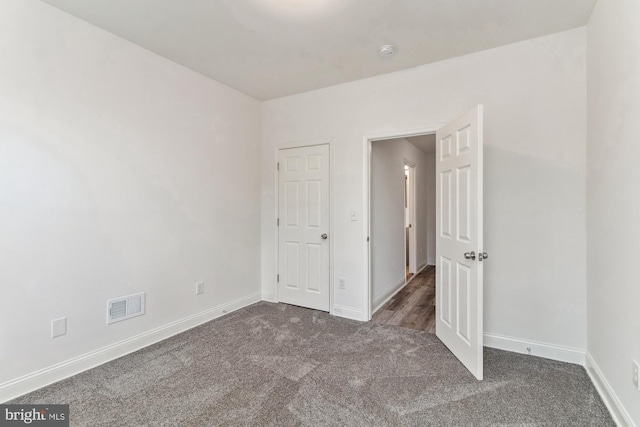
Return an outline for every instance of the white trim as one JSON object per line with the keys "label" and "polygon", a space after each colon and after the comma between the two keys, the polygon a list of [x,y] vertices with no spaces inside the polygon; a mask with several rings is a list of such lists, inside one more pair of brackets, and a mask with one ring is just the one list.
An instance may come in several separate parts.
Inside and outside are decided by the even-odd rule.
{"label": "white trim", "polygon": [[365,309],[363,315],[365,321],[371,320],[373,312],[371,273],[371,254],[369,248],[370,241],[368,240],[371,235],[370,222],[371,213],[370,208],[370,196],[371,142],[375,141],[398,138],[404,138],[428,134],[434,134],[445,123],[441,123],[436,126],[407,130],[401,130],[382,132],[363,136],[363,187],[365,190],[363,193],[363,231],[364,239],[363,243],[364,275],[364,281],[366,285],[362,296]]}
{"label": "white trim", "polygon": [[170,323],[79,356],[67,360],[48,367],[0,384],[0,402],[4,402],[90,369],[108,362],[158,342],[229,313],[257,302],[261,300],[261,293],[257,292],[235,300]]}
{"label": "white trim", "polygon": [[586,354],[585,368],[591,380],[614,420],[619,427],[636,427],[636,425],[608,382],[591,355],[588,351]]}
{"label": "white trim", "polygon": [[275,296],[275,294],[266,292],[262,292],[262,301],[273,302],[271,303],[276,303],[278,302]]}
{"label": "white trim", "polygon": [[277,144],[275,148],[276,150],[276,162],[277,160],[277,152],[280,150],[314,146],[323,145],[333,145],[333,137],[327,137],[325,138],[321,138],[294,142],[279,144]]}
{"label": "white trim", "polygon": [[362,311],[352,308],[335,304],[334,303],[331,314],[336,316],[354,320],[361,321],[368,321],[365,319],[363,319],[363,315]]}
{"label": "white trim", "polygon": [[363,244],[364,276],[364,283],[362,299],[364,310],[364,320],[369,321],[372,317],[372,305],[371,260],[370,241],[371,231],[370,226],[371,208],[370,204],[371,196],[371,189],[370,182],[371,178],[370,171],[371,156],[372,146],[370,138],[364,136],[363,147],[363,201],[362,212]]}
{"label": "white trim", "polygon": [[[373,306],[372,313],[376,312],[385,304],[407,285],[410,281],[406,281],[406,277],[403,277],[402,279],[393,285],[386,291],[381,295],[375,299],[372,304]],[[412,278],[416,276],[414,275]]]}
{"label": "white trim", "polygon": [[372,315],[376,312],[394,296],[407,285],[427,267],[427,263],[423,263],[418,269],[416,273],[407,281],[405,277],[394,285],[388,290],[380,296],[373,301]]}
{"label": "white trim", "polygon": [[433,127],[428,127],[408,130],[404,131],[400,130],[383,132],[372,134],[365,136],[365,141],[375,141],[391,139],[403,138],[407,138],[416,136],[420,136],[430,134],[435,134],[437,130],[446,124],[446,122],[442,122]]}
{"label": "white trim", "polygon": [[569,363],[584,365],[585,359],[585,350],[553,344],[505,336],[497,334],[484,333],[484,346],[522,354],[526,354]]}

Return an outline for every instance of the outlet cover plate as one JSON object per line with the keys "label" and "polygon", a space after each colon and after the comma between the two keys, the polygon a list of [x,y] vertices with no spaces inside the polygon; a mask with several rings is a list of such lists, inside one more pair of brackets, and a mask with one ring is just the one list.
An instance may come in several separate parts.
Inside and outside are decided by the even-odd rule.
{"label": "outlet cover plate", "polygon": [[201,281],[196,283],[196,295],[200,295],[204,293],[204,281]]}

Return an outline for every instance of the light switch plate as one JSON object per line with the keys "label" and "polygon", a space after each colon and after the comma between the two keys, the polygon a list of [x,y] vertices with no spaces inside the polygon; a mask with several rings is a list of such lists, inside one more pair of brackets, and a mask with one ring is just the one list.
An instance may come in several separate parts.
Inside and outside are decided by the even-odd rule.
{"label": "light switch plate", "polygon": [[54,338],[60,336],[65,335],[67,331],[67,318],[65,317],[64,317],[52,320],[51,325],[51,337]]}

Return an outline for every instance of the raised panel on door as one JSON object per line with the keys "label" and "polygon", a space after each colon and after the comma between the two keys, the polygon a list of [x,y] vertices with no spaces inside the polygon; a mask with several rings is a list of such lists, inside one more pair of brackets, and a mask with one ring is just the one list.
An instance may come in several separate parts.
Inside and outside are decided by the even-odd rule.
{"label": "raised panel on door", "polygon": [[452,322],[451,315],[452,288],[451,281],[451,260],[441,256],[438,268],[440,273],[440,286],[437,295],[440,303],[439,304],[440,309],[438,315],[440,319],[446,326],[451,327]]}
{"label": "raised panel on door", "polygon": [[289,181],[285,183],[285,191],[284,195],[285,199],[285,207],[284,214],[285,212],[284,224],[288,227],[298,227],[300,219],[300,193],[299,195],[300,183],[297,181]]}
{"label": "raised panel on door", "polygon": [[307,182],[307,192],[308,196],[306,210],[307,208],[307,227],[310,229],[321,229],[322,223],[322,180],[311,180]]}
{"label": "raised panel on door", "polygon": [[482,325],[483,301],[482,259],[479,255],[482,249],[482,107],[478,106],[468,113],[437,131],[436,138],[436,258],[439,262],[436,271],[436,334],[460,361],[480,380],[483,376],[483,329]]}
{"label": "raised panel on door", "polygon": [[[280,150],[278,154],[278,162],[283,166],[278,169],[278,215],[280,219],[278,227],[278,273],[280,277],[278,284],[278,301],[321,310],[329,311],[330,296],[329,289],[329,211],[329,149],[328,144]],[[297,251],[295,255],[289,253],[294,243]]]}
{"label": "raised panel on door", "polygon": [[286,242],[286,252],[283,254],[285,263],[283,282],[287,288],[299,289],[300,285],[299,264],[300,256],[300,252],[299,250],[300,246],[299,242]]}
{"label": "raised panel on door", "polygon": [[469,166],[466,165],[457,169],[456,183],[457,187],[456,192],[456,206],[457,210],[456,215],[456,233],[458,241],[470,244],[471,240],[470,234],[471,230],[471,193],[470,189],[471,183],[471,171]]}
{"label": "raised panel on door", "polygon": [[458,335],[467,345],[471,345],[470,336],[470,331],[471,309],[470,305],[471,269],[467,266],[463,264],[457,264],[456,281],[456,311],[457,315],[456,324],[456,331]]}
{"label": "raised panel on door", "polygon": [[322,259],[322,244],[308,244],[307,249],[308,253],[307,272],[307,287],[308,291],[318,293],[322,291],[322,273],[321,269],[323,264]]}
{"label": "raised panel on door", "polygon": [[450,170],[447,170],[440,173],[440,183],[441,201],[439,205],[440,233],[441,237],[446,238],[452,238],[451,229],[452,197],[451,193],[452,175]]}

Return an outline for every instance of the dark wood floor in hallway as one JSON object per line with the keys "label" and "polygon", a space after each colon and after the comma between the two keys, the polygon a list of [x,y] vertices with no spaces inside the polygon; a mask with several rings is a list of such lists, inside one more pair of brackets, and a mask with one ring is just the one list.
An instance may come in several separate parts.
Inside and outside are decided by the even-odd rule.
{"label": "dark wood floor in hallway", "polygon": [[372,320],[374,322],[403,327],[411,329],[425,331],[431,333],[435,333],[435,266],[428,266],[407,285],[374,314]]}

